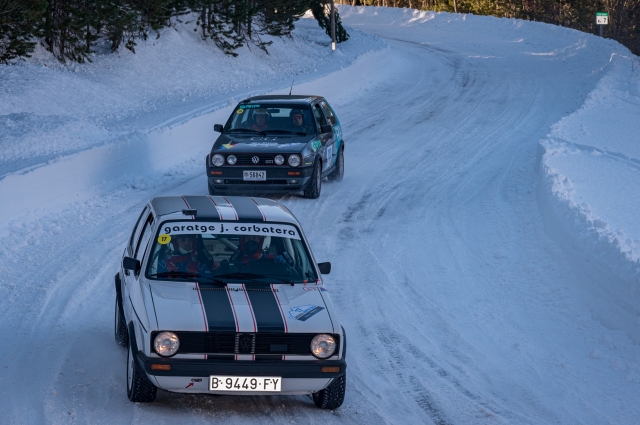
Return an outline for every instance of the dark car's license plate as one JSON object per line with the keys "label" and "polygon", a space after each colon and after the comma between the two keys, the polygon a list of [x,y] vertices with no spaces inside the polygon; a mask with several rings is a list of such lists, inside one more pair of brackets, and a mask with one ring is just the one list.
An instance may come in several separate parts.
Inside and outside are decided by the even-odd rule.
{"label": "dark car's license plate", "polygon": [[243,171],[243,180],[248,181],[265,181],[266,179],[266,171]]}

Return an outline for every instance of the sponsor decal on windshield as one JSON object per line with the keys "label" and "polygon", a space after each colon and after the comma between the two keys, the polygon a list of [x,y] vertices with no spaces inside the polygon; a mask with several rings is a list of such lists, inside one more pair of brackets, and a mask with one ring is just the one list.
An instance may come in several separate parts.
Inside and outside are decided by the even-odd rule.
{"label": "sponsor decal on windshield", "polygon": [[325,308],[314,305],[304,305],[290,308],[289,313],[289,318],[294,319],[300,321],[305,321],[316,314]]}
{"label": "sponsor decal on windshield", "polygon": [[281,144],[276,142],[271,142],[263,141],[265,142],[256,141],[252,141],[252,142],[248,144],[248,146],[255,147],[271,147],[286,148],[298,145],[302,145],[302,143],[285,143]]}
{"label": "sponsor decal on windshield", "polygon": [[252,104],[248,104],[250,105],[239,105],[239,108],[242,109],[251,109],[260,108],[260,105]]}
{"label": "sponsor decal on windshield", "polygon": [[223,223],[191,222],[186,223],[181,222],[179,223],[164,223],[161,228],[164,233],[158,237],[180,234],[199,234],[240,235],[277,236],[295,239],[301,239],[296,228],[291,225],[263,223]]}
{"label": "sponsor decal on windshield", "polygon": [[242,114],[244,111],[244,109],[239,109],[235,112],[238,114]]}

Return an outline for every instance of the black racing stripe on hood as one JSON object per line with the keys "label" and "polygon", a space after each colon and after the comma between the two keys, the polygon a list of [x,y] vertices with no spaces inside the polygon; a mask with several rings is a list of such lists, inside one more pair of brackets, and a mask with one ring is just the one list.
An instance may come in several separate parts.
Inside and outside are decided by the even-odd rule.
{"label": "black racing stripe on hood", "polygon": [[184,196],[191,209],[197,209],[197,214],[195,218],[210,218],[219,219],[220,217],[218,211],[213,203],[209,198],[200,196]]}
{"label": "black racing stripe on hood", "polygon": [[208,327],[209,331],[225,331],[236,332],[236,325],[235,318],[226,289],[218,286],[199,284],[203,306],[206,314]]}
{"label": "black racing stripe on hood", "polygon": [[262,213],[255,202],[251,199],[246,197],[239,197],[231,196],[225,198],[232,204],[238,215],[238,220],[255,220],[264,221],[264,217]]}
{"label": "black racing stripe on hood", "polygon": [[[272,290],[264,291],[264,284],[245,284],[254,314],[258,332],[285,332],[285,325],[275,295]],[[262,289],[256,291],[251,289]]]}

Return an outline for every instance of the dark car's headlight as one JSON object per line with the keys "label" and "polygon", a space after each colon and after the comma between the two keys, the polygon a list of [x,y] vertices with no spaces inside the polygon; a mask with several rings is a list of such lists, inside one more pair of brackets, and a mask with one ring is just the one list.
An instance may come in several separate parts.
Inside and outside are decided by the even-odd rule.
{"label": "dark car's headlight", "polygon": [[334,337],[330,335],[326,334],[317,334],[313,339],[311,343],[311,350],[313,355],[321,359],[325,359],[330,357],[334,354],[336,347],[336,341]]}
{"label": "dark car's headlight", "polygon": [[237,161],[237,159],[235,155],[229,155],[227,158],[227,162],[231,165],[235,165]]}
{"label": "dark car's headlight", "polygon": [[301,162],[300,156],[298,155],[290,155],[288,159],[288,162],[291,167],[297,167]]}
{"label": "dark car's headlight", "polygon": [[178,351],[180,344],[178,336],[172,332],[161,332],[155,337],[154,342],[154,346],[155,350],[160,356],[167,357],[173,356]]}
{"label": "dark car's headlight", "polygon": [[282,165],[284,162],[285,161],[283,156],[281,155],[277,155],[274,159],[275,164],[278,165]]}
{"label": "dark car's headlight", "polygon": [[219,166],[223,165],[225,160],[224,159],[223,155],[219,154],[215,154],[211,159],[211,163],[215,166]]}

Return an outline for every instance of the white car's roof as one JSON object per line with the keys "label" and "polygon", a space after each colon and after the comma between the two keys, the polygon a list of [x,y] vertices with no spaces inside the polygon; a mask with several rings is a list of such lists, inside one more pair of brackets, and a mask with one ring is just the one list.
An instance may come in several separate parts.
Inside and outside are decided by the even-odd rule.
{"label": "white car's roof", "polygon": [[[299,226],[298,221],[286,207],[279,203],[266,198],[230,196],[164,196],[151,199],[150,204],[156,216],[161,220],[175,218],[184,218],[184,214],[193,215],[198,219],[202,219],[218,221],[236,220],[245,221],[257,221],[291,223]],[[190,214],[187,210],[195,210],[195,214]]]}

